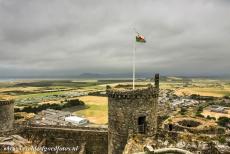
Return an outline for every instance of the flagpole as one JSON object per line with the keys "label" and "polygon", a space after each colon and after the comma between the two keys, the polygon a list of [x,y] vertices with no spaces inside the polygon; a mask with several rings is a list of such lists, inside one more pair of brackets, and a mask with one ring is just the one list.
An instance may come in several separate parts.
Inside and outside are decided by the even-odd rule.
{"label": "flagpole", "polygon": [[134,40],[133,49],[133,91],[135,88],[135,61],[136,47],[136,40]]}

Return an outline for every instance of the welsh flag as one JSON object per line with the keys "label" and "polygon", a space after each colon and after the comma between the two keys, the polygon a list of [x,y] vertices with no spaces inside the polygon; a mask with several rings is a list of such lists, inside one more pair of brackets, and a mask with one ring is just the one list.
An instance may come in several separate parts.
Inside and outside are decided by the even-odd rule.
{"label": "welsh flag", "polygon": [[138,34],[136,37],[136,42],[142,43],[146,43],[145,37],[142,35]]}

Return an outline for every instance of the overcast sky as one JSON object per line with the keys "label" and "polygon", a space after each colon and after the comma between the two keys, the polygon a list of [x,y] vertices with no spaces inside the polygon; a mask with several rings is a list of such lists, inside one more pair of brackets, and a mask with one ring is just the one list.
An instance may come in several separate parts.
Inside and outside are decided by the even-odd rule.
{"label": "overcast sky", "polygon": [[126,73],[132,71],[132,55],[134,36],[133,26],[140,33],[146,37],[147,44],[137,44],[136,60],[137,72],[159,72],[163,74],[194,75],[230,75],[230,0],[120,0],[22,0],[0,0],[0,76],[19,76],[24,75],[28,76],[47,75],[69,75],[80,74],[85,72],[96,73]]}

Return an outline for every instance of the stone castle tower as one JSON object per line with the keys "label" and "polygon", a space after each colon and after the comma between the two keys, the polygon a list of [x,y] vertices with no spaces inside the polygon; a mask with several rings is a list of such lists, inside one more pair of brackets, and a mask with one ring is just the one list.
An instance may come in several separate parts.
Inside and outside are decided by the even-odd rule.
{"label": "stone castle tower", "polygon": [[126,144],[129,135],[141,134],[145,136],[154,136],[156,132],[157,128],[157,109],[159,89],[159,74],[155,74],[155,87],[149,85],[145,88],[138,88],[134,90],[130,89],[131,90],[125,89],[119,89],[107,87],[108,103],[109,101],[108,110],[109,117],[108,128],[108,154],[122,154]]}
{"label": "stone castle tower", "polygon": [[9,131],[13,129],[14,115],[14,101],[10,100],[0,100],[0,132],[4,132]]}

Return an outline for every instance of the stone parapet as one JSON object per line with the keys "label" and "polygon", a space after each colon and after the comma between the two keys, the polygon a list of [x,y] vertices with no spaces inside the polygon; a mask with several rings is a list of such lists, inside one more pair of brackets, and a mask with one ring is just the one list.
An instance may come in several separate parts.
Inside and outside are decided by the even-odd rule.
{"label": "stone parapet", "polygon": [[0,100],[0,107],[2,105],[6,105],[13,104],[15,102],[12,100]]}
{"label": "stone parapet", "polygon": [[150,83],[146,88],[139,88],[132,90],[134,89],[126,89],[116,88],[112,88],[107,86],[106,92],[108,96],[108,97],[112,98],[121,99],[132,99],[145,98],[154,97],[158,97],[158,92],[159,90],[151,85]]}
{"label": "stone parapet", "polygon": [[[76,147],[80,148],[81,151],[85,151],[86,154],[108,154],[108,147],[107,149],[108,141],[108,131],[106,130],[100,131],[102,130],[97,130],[93,128],[87,128],[79,127],[80,129],[63,128],[47,127],[24,127],[24,131],[21,131],[20,135],[30,140],[35,145],[39,144],[39,145],[47,147],[57,147],[55,146],[64,147]],[[73,154],[80,153],[80,151],[68,151],[66,152],[57,152],[60,153],[64,153]],[[85,144],[84,148],[83,150],[81,144]],[[50,153],[57,153],[55,152],[47,152]]]}
{"label": "stone parapet", "polygon": [[35,128],[40,129],[38,128],[43,129],[47,128],[50,129],[64,129],[62,130],[67,129],[77,130],[88,131],[103,131],[101,132],[106,131],[107,133],[108,129],[108,128],[95,127],[81,126],[73,126],[75,125],[69,126],[53,125],[43,125],[29,124],[30,125],[25,125],[22,127],[27,128]]}

